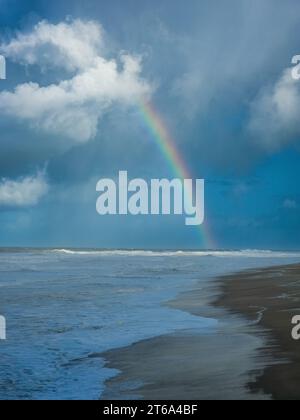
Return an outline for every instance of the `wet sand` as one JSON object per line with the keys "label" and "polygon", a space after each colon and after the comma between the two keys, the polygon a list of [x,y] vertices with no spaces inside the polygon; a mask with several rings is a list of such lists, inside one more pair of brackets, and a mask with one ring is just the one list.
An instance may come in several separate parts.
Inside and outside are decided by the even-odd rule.
{"label": "wet sand", "polygon": [[222,295],[216,304],[221,307],[229,308],[232,313],[240,313],[251,319],[255,319],[259,315],[258,325],[270,332],[270,338],[267,346],[262,349],[262,353],[273,356],[277,363],[267,367],[251,386],[254,391],[258,390],[270,395],[274,400],[300,400],[300,341],[293,340],[291,333],[293,327],[291,321],[295,315],[300,315],[300,265],[293,266],[280,267],[248,272],[234,276],[225,278],[222,284]]}
{"label": "wet sand", "polygon": [[280,399],[300,399],[300,342],[291,339],[291,320],[294,315],[300,315],[300,266],[288,266],[259,270],[252,270],[239,274],[220,278],[205,290],[201,289],[182,294],[167,305],[174,309],[187,311],[197,316],[218,318],[220,321],[216,330],[205,333],[196,330],[186,331],[142,341],[125,348],[110,351],[102,355],[107,361],[106,367],[120,371],[118,375],[108,381],[102,399],[148,399],[153,400],[176,399],[215,400]]}

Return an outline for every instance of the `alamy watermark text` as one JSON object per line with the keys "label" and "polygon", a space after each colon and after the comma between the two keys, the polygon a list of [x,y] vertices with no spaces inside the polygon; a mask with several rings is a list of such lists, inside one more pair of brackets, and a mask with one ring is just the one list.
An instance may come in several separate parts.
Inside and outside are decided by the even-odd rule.
{"label": "alamy watermark text", "polygon": [[0,78],[1,80],[5,80],[6,78],[6,61],[4,56],[0,55]]}
{"label": "alamy watermark text", "polygon": [[292,320],[292,323],[294,326],[292,330],[292,338],[295,340],[300,340],[300,316],[294,316]]}
{"label": "alamy watermark text", "polygon": [[0,315],[0,340],[6,340],[6,321],[5,317],[4,317]]}
{"label": "alamy watermark text", "polygon": [[194,180],[190,179],[174,179],[170,180],[164,179],[153,179],[148,183],[143,179],[137,178],[129,181],[127,171],[120,171],[117,184],[113,179],[100,179],[97,184],[96,189],[100,194],[97,200],[96,207],[98,214],[103,215],[125,215],[129,214],[134,215],[185,215],[185,224],[190,226],[201,225],[204,221],[204,179],[198,179]]}

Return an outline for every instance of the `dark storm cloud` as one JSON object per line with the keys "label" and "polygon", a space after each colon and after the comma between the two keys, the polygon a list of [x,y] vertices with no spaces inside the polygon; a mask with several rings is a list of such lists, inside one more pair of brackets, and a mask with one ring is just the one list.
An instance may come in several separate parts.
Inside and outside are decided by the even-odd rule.
{"label": "dark storm cloud", "polygon": [[[288,233],[278,227],[279,222],[272,217],[265,223],[263,215],[273,215],[275,206],[289,233],[298,224],[293,199],[298,192],[293,180],[299,176],[293,150],[289,155],[290,146],[298,143],[298,113],[292,113],[293,130],[287,130],[280,113],[280,129],[274,131],[274,94],[293,55],[300,53],[299,37],[300,3],[295,0],[229,0],[225,2],[216,1],[132,0],[95,1],[71,0],[48,2],[41,0],[27,3],[26,7],[19,2],[2,2],[1,33],[7,46],[18,30],[27,34],[43,18],[51,24],[66,22],[66,16],[84,21],[94,20],[104,27],[103,52],[107,61],[115,59],[117,77],[123,67],[118,57],[123,53],[140,58],[139,76],[153,87],[152,100],[158,112],[169,128],[177,148],[193,174],[217,181],[207,182],[208,217],[219,237],[219,243],[230,244],[239,243],[242,234],[265,245],[270,237],[288,241]],[[83,113],[78,112],[75,102],[68,103],[56,113],[56,103],[50,108],[48,99],[43,102],[47,112],[46,117],[39,109],[28,117],[26,113],[36,101],[36,89],[31,89],[21,108],[11,100],[17,96],[8,95],[8,114],[0,117],[0,177],[16,180],[35,174],[46,167],[51,191],[47,203],[35,209],[35,218],[43,220],[43,230],[36,227],[33,240],[40,242],[42,237],[49,238],[55,243],[55,234],[49,220],[53,220],[62,243],[65,238],[80,245],[80,239],[97,244],[99,233],[104,245],[106,236],[112,245],[118,245],[118,230],[121,225],[124,238],[138,225],[131,221],[128,226],[111,222],[108,229],[94,215],[95,183],[100,176],[115,176],[120,169],[127,169],[132,177],[174,176],[137,109],[113,104],[99,119],[90,101],[98,103],[92,94],[84,104]],[[64,80],[74,78],[74,69],[39,67],[36,54],[34,65],[23,67],[13,61],[16,57],[16,51],[9,47],[11,57],[8,61],[9,79],[0,85],[0,92],[6,90],[11,93],[17,85],[34,82],[43,87],[58,85]],[[171,224],[161,230],[168,239],[187,244],[196,242],[194,234],[186,231],[175,234]],[[155,237],[155,222],[138,226],[140,245],[145,241],[144,228]],[[22,226],[27,226],[23,239],[31,238],[33,222],[28,216]],[[241,228],[239,236],[225,221],[234,219]],[[299,87],[295,84],[295,88],[287,91],[298,98]],[[273,198],[276,193],[284,197],[281,204]],[[82,131],[78,128],[81,121],[88,123]],[[289,223],[285,217],[288,211],[292,213]],[[64,99],[68,96],[63,86],[62,93]],[[84,140],[80,144],[73,139],[78,137]],[[9,236],[2,226],[3,238]],[[68,230],[63,229],[68,218]],[[273,179],[282,178],[278,185]],[[136,242],[132,233],[131,244]],[[282,177],[290,169],[289,176]],[[118,92],[123,91],[118,83]]]}

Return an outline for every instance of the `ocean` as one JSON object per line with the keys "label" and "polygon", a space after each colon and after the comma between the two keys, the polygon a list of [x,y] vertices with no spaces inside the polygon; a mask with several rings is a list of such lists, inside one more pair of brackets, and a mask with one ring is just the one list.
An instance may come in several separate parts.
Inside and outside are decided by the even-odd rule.
{"label": "ocean", "polygon": [[205,291],[216,276],[227,274],[250,268],[259,268],[300,262],[300,253],[247,250],[241,251],[114,251],[46,249],[0,249],[0,314],[6,318],[7,340],[0,340],[0,399],[99,399],[105,389],[105,381],[119,372],[105,368],[105,361],[101,355],[105,351],[124,347],[142,340],[174,332],[195,330],[199,334],[210,334],[216,329],[221,319],[196,316],[167,306],[166,303],[182,293],[200,285],[205,296],[209,299]]}

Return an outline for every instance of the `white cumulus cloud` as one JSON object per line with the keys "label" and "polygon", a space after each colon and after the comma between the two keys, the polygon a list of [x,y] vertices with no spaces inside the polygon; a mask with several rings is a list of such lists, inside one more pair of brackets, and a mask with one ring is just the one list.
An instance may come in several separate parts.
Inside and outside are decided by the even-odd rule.
{"label": "white cumulus cloud", "polygon": [[300,81],[293,79],[291,69],[287,68],[273,86],[263,89],[256,98],[251,107],[251,115],[248,128],[254,137],[260,144],[264,148],[270,151],[275,151],[295,141],[300,135]]}
{"label": "white cumulus cloud", "polygon": [[0,93],[0,113],[14,117],[22,121],[26,121],[34,128],[53,134],[65,136],[77,142],[86,142],[95,137],[100,119],[105,111],[115,104],[130,105],[134,104],[151,93],[151,85],[141,77],[142,68],[140,58],[121,52],[116,59],[107,59],[101,55],[103,40],[101,26],[95,22],[76,20],[55,25],[44,21],[35,26],[32,32],[28,34],[20,34],[8,43],[0,46],[0,50],[8,57],[21,63],[29,64],[37,64],[43,67],[47,65],[72,71],[71,77],[58,83],[44,86],[32,82],[18,85],[14,91],[5,91]]}
{"label": "white cumulus cloud", "polygon": [[0,182],[0,207],[22,207],[33,206],[37,204],[43,196],[47,195],[48,189],[48,185],[46,181],[45,176],[43,172],[40,172],[34,176],[30,176],[21,178],[17,180],[3,179]]}
{"label": "white cumulus cloud", "polygon": [[16,37],[5,44],[1,46],[2,53],[15,61],[30,65],[37,64],[40,66],[53,66],[62,67],[71,70],[84,69],[92,65],[100,50],[103,44],[103,31],[101,26],[95,22],[89,21],[85,22],[79,19],[69,22],[62,22],[55,25],[46,21],[42,21],[36,25],[30,33],[18,33]]}

